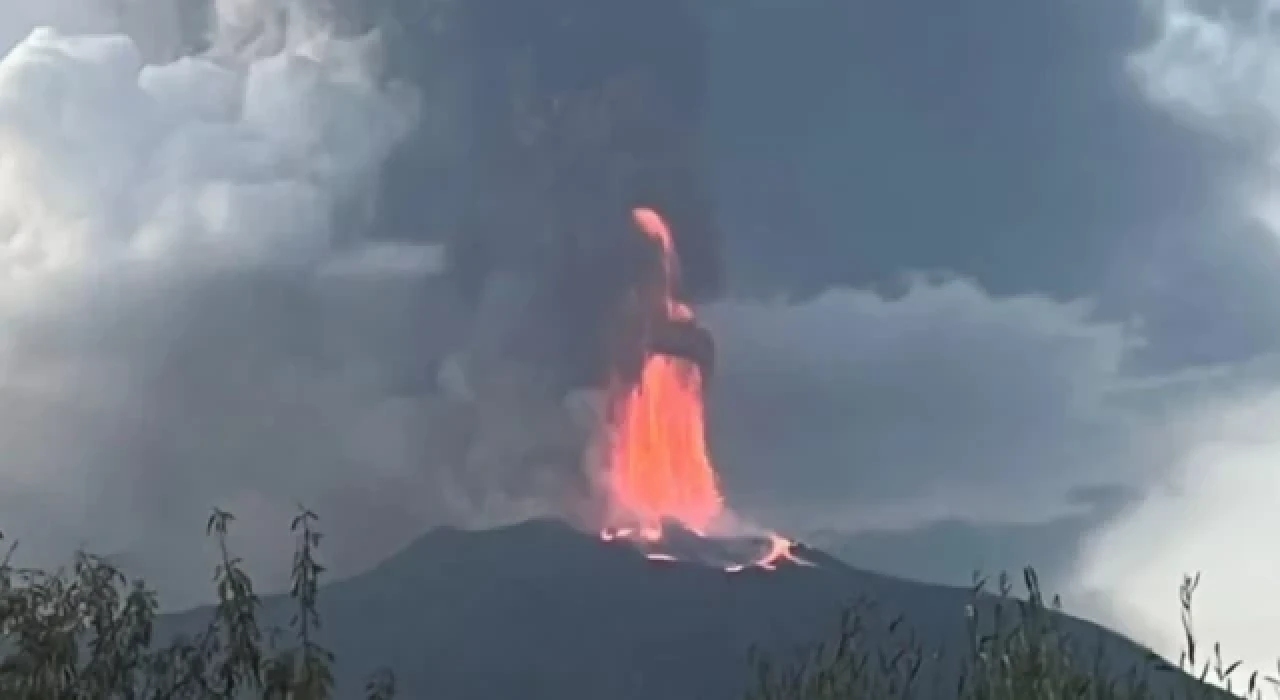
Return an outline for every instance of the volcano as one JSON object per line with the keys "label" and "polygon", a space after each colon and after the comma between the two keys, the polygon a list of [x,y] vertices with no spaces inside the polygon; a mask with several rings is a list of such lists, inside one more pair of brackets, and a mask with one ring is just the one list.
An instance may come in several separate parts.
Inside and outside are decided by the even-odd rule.
{"label": "volcano", "polygon": [[672,233],[661,213],[641,206],[632,211],[633,225],[656,247],[659,264],[645,284],[631,296],[632,308],[619,316],[639,319],[635,334],[641,359],[638,377],[631,383],[616,377],[607,390],[610,410],[598,446],[603,455],[603,473],[597,488],[604,504],[600,537],[607,542],[630,542],[645,550],[649,559],[680,560],[668,540],[675,540],[686,556],[693,555],[732,574],[751,568],[773,569],[782,562],[811,566],[793,552],[793,543],[782,535],[744,523],[725,503],[716,468],[706,442],[703,391],[714,363],[714,341],[698,323],[692,307],[677,297],[680,266]]}
{"label": "volcano", "polygon": [[[633,547],[620,547],[549,519],[484,531],[441,529],[430,532],[391,559],[363,575],[328,585],[321,591],[322,641],[337,654],[338,697],[359,697],[360,684],[370,671],[387,666],[395,671],[401,698],[456,700],[741,700],[752,677],[747,654],[754,645],[781,653],[835,633],[842,610],[859,599],[875,600],[889,618],[901,612],[924,647],[965,650],[965,608],[973,599],[966,589],[922,584],[858,570],[799,544],[796,549],[812,566],[780,562],[775,570],[749,569],[735,574],[691,561],[654,561]],[[1110,667],[1126,668],[1144,661],[1145,649],[1094,624],[1064,617],[1063,625],[1081,645],[1103,652]],[[161,634],[199,629],[211,611],[204,609],[163,617]],[[264,599],[263,621],[284,626],[292,610],[291,600],[277,596]],[[870,625],[872,636],[886,628]]]}
{"label": "volcano", "polygon": [[[744,697],[751,683],[750,649],[784,654],[837,633],[842,613],[860,601],[873,601],[884,612],[882,624],[868,623],[865,641],[887,649],[912,643],[889,620],[901,612],[914,627],[914,642],[927,651],[950,650],[946,661],[931,661],[942,688],[954,689],[959,660],[969,647],[968,608],[975,603],[970,590],[921,584],[862,571],[740,518],[726,503],[704,434],[703,389],[714,363],[713,340],[697,323],[693,308],[676,298],[679,264],[665,220],[654,209],[633,210],[634,225],[651,243],[661,264],[617,315],[627,329],[620,358],[638,358],[634,372],[620,372],[610,384],[592,472],[599,502],[592,518],[532,521],[492,530],[437,529],[372,571],[328,586],[320,597],[320,642],[337,654],[338,697],[358,697],[366,673],[389,666],[396,674],[400,697],[453,700],[732,700]],[[1095,625],[1064,617],[1064,626],[1087,659],[1100,652],[1112,666],[1127,670],[1146,661],[1146,650]],[[200,610],[165,618],[160,635],[198,630],[210,611]],[[264,600],[263,623],[285,627],[294,609],[291,599],[277,597]]]}

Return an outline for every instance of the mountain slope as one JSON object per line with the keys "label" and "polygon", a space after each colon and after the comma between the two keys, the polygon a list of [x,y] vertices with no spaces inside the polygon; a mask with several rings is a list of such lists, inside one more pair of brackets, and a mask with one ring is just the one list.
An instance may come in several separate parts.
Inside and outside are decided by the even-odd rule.
{"label": "mountain slope", "polygon": [[[365,574],[327,587],[321,597],[325,642],[337,653],[341,697],[353,697],[364,674],[386,665],[396,670],[402,697],[453,700],[727,700],[741,698],[751,675],[747,660],[748,649],[755,644],[781,650],[834,633],[842,609],[862,596],[877,601],[885,610],[905,612],[923,644],[963,650],[965,605],[972,600],[966,590],[915,583],[856,570],[810,549],[804,554],[819,566],[730,574],[696,565],[649,561],[625,546],[602,543],[556,522],[536,521],[497,530],[470,532],[445,529],[429,533],[388,562]],[[1065,620],[1083,644],[1101,644],[1112,665],[1128,666],[1143,659],[1141,648],[1088,622]],[[164,630],[189,629],[206,619],[207,610],[166,617]],[[289,601],[278,597],[265,601],[268,617],[279,624],[288,620]]]}

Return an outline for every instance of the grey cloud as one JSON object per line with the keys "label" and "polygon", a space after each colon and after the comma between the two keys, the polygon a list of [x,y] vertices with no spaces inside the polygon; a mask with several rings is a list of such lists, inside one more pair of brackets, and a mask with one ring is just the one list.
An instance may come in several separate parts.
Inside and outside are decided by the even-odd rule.
{"label": "grey cloud", "polygon": [[[1161,28],[1140,2],[1005,2],[938,6],[919,2],[871,3],[803,0],[793,3],[734,4],[713,22],[715,66],[708,137],[715,151],[730,271],[737,291],[809,297],[833,286],[884,287],[903,269],[940,269],[975,278],[994,294],[1046,293],[1059,298],[1096,299],[1101,317],[1125,321],[1141,317],[1150,346],[1129,359],[1149,371],[1241,359],[1265,351],[1280,339],[1272,324],[1258,322],[1278,310],[1267,289],[1280,264],[1269,235],[1258,235],[1231,200],[1246,150],[1198,131],[1160,107],[1135,86],[1128,56]],[[1223,232],[1210,239],[1200,234],[1207,225]]]}
{"label": "grey cloud", "polygon": [[1126,328],[1093,320],[1087,304],[1057,302],[1042,296],[992,297],[969,280],[919,280],[897,299],[856,290],[833,290],[802,304],[727,302],[706,310],[705,317],[717,333],[722,357],[711,410],[714,443],[731,490],[745,502],[804,520],[811,517],[854,524],[888,518],[905,527],[945,516],[1033,519],[1066,508],[1065,495],[1072,488],[1099,483],[1129,483],[1141,477],[1152,456],[1140,439],[1142,421],[1120,402],[1125,356],[1138,341]]}
{"label": "grey cloud", "polygon": [[1201,619],[1212,638],[1223,638],[1251,663],[1265,663],[1266,640],[1250,630],[1276,613],[1252,601],[1244,618],[1238,600],[1258,601],[1273,572],[1265,557],[1270,537],[1280,368],[1275,354],[1240,363],[1156,375],[1132,372],[1128,358],[1143,346],[1137,330],[1097,320],[1089,304],[1058,302],[1043,296],[994,297],[966,279],[917,279],[899,298],[852,290],[834,290],[804,303],[725,302],[705,310],[705,319],[717,331],[722,360],[711,403],[712,444],[733,503],[748,515],[793,532],[814,533],[861,565],[956,583],[969,567],[1013,568],[1027,563],[1047,568],[1049,582],[1082,614],[1098,616],[1166,652],[1177,648],[1176,586],[1182,573],[1203,569],[1212,580],[1203,590]]}
{"label": "grey cloud", "polygon": [[[822,531],[807,536],[806,541],[816,544],[857,566],[913,579],[951,585],[971,585],[975,573],[994,579],[1005,572],[1017,581],[1024,567],[1034,567],[1046,591],[1060,592],[1069,588],[1071,569],[1087,536],[1112,519],[1139,496],[1133,489],[1091,488],[1076,492],[1073,499],[1081,508],[1080,512],[1033,523],[988,522],[954,518],[945,519],[906,529],[872,530],[854,532]],[[1067,604],[1074,613],[1082,612],[1076,605],[1089,603],[1068,595]]]}

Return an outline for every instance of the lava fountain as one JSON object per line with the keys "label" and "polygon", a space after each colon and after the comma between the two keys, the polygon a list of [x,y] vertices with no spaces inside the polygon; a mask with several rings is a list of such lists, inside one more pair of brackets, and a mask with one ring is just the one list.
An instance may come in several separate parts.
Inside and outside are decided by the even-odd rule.
{"label": "lava fountain", "polygon": [[674,328],[705,335],[690,307],[674,298],[678,261],[669,228],[663,218],[651,208],[634,209],[633,220],[638,229],[658,246],[662,258],[657,278],[640,301],[657,309],[657,321],[645,325],[646,352],[637,382],[614,382],[610,390],[604,483],[607,514],[601,537],[607,541],[625,541],[640,547],[651,560],[674,560],[690,557],[716,564],[731,573],[754,567],[771,569],[783,561],[808,564],[794,554],[792,542],[776,534],[758,532],[743,538],[744,529],[726,506],[705,437],[703,389],[710,351],[704,352],[702,361],[659,347],[654,335]]}

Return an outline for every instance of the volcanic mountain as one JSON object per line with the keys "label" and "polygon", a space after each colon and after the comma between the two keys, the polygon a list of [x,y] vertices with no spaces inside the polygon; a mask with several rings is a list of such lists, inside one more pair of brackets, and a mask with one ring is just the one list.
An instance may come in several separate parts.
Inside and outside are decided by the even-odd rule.
{"label": "volcanic mountain", "polygon": [[[735,573],[692,562],[654,561],[627,543],[606,542],[556,521],[542,520],[486,531],[434,530],[372,571],[325,587],[321,593],[322,641],[336,653],[339,697],[360,697],[360,684],[369,672],[387,666],[397,674],[399,698],[455,700],[736,700],[743,697],[752,677],[748,653],[752,646],[784,652],[802,643],[829,637],[837,630],[842,610],[860,599],[874,600],[884,612],[881,624],[870,622],[867,635],[885,637],[890,619],[902,612],[922,646],[964,651],[969,590],[922,584],[854,569],[819,552],[798,546],[796,552],[812,565],[783,562],[774,571],[752,568]],[[1081,645],[1104,653],[1108,667],[1126,669],[1145,660],[1143,648],[1094,624],[1063,617],[1062,625]],[[207,619],[208,609],[164,617],[163,630],[195,630]],[[284,626],[292,610],[292,601],[278,595],[264,600],[264,620]],[[953,679],[938,687],[955,688]]]}
{"label": "volcanic mountain", "polygon": [[[678,265],[670,229],[656,210],[634,209],[633,222],[660,254],[655,274],[631,297],[639,331],[637,377],[609,386],[609,408],[602,428],[598,516],[572,526],[559,520],[533,521],[501,529],[477,531],[437,529],[371,572],[329,586],[320,599],[322,643],[337,654],[340,697],[357,697],[364,674],[384,666],[396,672],[402,697],[461,700],[727,700],[743,697],[752,676],[747,654],[753,646],[778,653],[837,633],[842,611],[861,600],[873,601],[884,614],[866,621],[866,641],[880,648],[900,649],[914,642],[928,652],[950,650],[934,669],[944,692],[956,688],[956,660],[968,650],[970,591],[914,583],[860,571],[767,530],[750,527],[726,504],[704,436],[702,387],[712,365],[710,339],[697,323],[693,309],[674,296]],[[1096,626],[1063,617],[1063,624],[1087,660],[1099,652],[1112,668],[1127,670],[1145,661],[1145,650]],[[284,626],[292,611],[291,601],[276,597],[265,604],[266,623]],[[187,613],[167,620],[180,631],[202,623],[206,615]],[[890,621],[900,612],[915,626],[913,637]],[[994,619],[989,609],[979,611],[978,620]]]}

